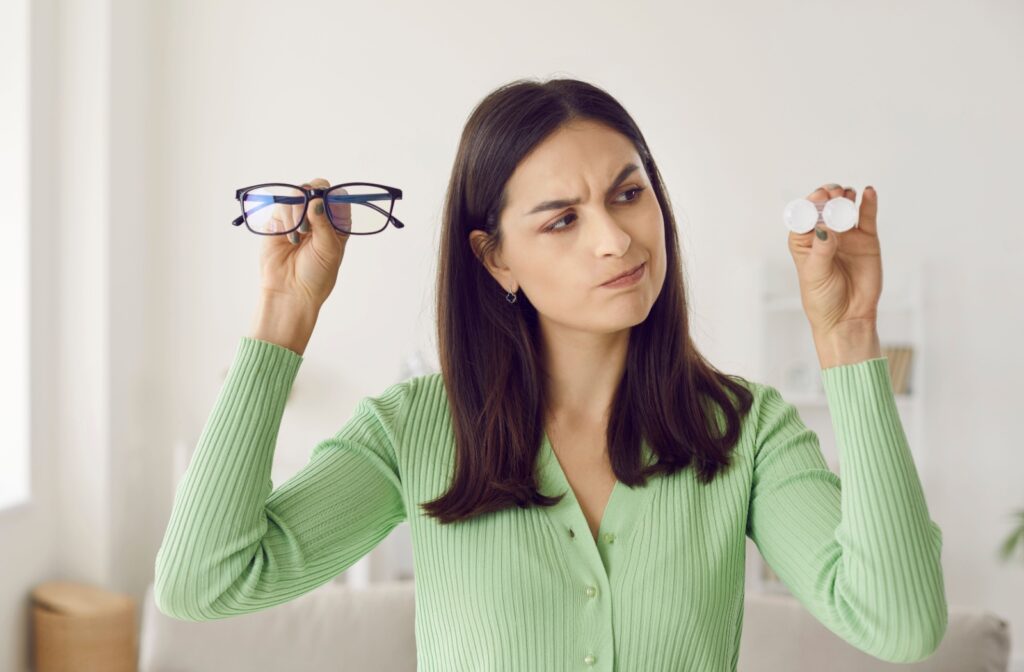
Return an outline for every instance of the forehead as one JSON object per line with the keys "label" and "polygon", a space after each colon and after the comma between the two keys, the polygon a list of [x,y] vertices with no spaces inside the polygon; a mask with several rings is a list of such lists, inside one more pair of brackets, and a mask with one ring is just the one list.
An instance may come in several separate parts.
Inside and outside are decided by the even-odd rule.
{"label": "forehead", "polygon": [[629,161],[642,165],[638,153],[629,138],[601,123],[577,120],[561,127],[540,143],[518,164],[507,185],[510,204],[540,197],[575,197],[580,179],[594,182],[601,189],[605,181],[613,179],[620,169]]}

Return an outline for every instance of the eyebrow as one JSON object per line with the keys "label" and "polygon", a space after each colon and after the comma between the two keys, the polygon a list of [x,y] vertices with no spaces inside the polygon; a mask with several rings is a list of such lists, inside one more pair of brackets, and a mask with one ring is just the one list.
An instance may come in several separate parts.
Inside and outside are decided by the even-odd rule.
{"label": "eyebrow", "polygon": [[[580,203],[581,199],[578,197],[574,199],[561,199],[545,201],[539,204],[523,216],[528,216],[542,211],[551,210],[555,210]],[[621,185],[630,174],[639,168],[637,164],[630,162],[624,166],[606,192],[606,197],[611,195],[612,192]]]}

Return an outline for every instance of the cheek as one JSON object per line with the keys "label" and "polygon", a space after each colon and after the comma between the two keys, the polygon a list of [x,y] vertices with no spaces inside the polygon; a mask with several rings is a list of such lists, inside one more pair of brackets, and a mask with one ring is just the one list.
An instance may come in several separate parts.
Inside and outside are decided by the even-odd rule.
{"label": "cheek", "polygon": [[583,307],[592,297],[589,280],[585,272],[571,262],[571,256],[566,250],[538,250],[536,255],[532,256],[527,267],[521,267],[523,282],[528,284],[530,300],[539,311],[546,314],[567,316]]}
{"label": "cheek", "polygon": [[655,203],[654,211],[651,217],[650,226],[645,228],[645,236],[643,242],[651,261],[651,272],[650,279],[653,285],[657,287],[661,286],[667,271],[667,259],[664,224],[660,209]]}
{"label": "cheek", "polygon": [[663,237],[664,229],[664,219],[663,214],[658,204],[656,199],[652,198],[649,202],[651,204],[649,217],[655,230],[659,232],[659,235]]}
{"label": "cheek", "polygon": [[643,245],[647,248],[649,255],[653,258],[664,257],[665,236],[663,216],[657,202],[652,200],[653,205],[644,213],[643,223],[638,230]]}
{"label": "cheek", "polygon": [[531,249],[530,253],[523,258],[518,265],[520,280],[532,290],[531,296],[543,297],[545,303],[559,300],[559,297],[574,293],[573,274],[568,267],[566,251],[549,246],[539,245]]}

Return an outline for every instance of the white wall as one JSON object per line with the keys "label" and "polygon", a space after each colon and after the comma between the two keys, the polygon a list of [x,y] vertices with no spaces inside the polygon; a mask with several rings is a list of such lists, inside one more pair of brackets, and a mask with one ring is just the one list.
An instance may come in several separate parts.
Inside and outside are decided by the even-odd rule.
{"label": "white wall", "polygon": [[878,188],[885,276],[921,259],[937,272],[926,289],[929,326],[926,490],[933,518],[942,526],[949,603],[985,607],[1011,620],[1015,642],[1024,642],[1024,563],[1002,565],[994,555],[1014,509],[1024,507],[1024,457],[1014,433],[1024,372],[1020,217],[1013,210],[1022,179],[1024,93],[1014,85],[1024,61],[1024,10],[1012,2],[800,3],[519,3],[483,9],[478,3],[162,2],[40,0],[33,3],[33,424],[33,504],[0,513],[5,549],[0,602],[0,670],[26,668],[27,591],[46,578],[79,578],[141,596],[170,511],[174,442],[194,444],[256,306],[259,239],[228,223],[237,215],[233,189],[264,180],[367,180],[399,186],[406,194],[395,210],[408,227],[350,243],[335,292],[323,309],[280,432],[273,479],[277,484],[305,463],[313,444],[337,431],[360,396],[378,392],[398,376],[401,355],[434,348],[432,299],[440,208],[459,133],[473,106],[494,87],[516,77],[576,76],[605,87],[635,115],[657,158],[679,215],[698,343],[721,369],[757,375],[759,347],[744,326],[756,303],[755,288],[730,282],[738,269],[759,258],[789,259],[780,211],[786,197],[832,180]]}

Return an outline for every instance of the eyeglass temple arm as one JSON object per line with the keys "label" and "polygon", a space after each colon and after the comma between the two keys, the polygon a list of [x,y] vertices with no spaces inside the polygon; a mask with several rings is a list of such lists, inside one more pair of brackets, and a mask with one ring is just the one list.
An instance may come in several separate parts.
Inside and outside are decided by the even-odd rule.
{"label": "eyeglass temple arm", "polygon": [[369,201],[374,200],[386,200],[390,201],[401,198],[401,194],[393,196],[389,194],[345,195],[327,195],[328,202],[340,202],[361,203],[376,210],[382,214],[395,224],[396,228],[404,228],[405,225],[392,214],[390,214]]}
{"label": "eyeglass temple arm", "polygon": [[393,222],[396,228],[403,229],[405,225],[392,214],[390,214],[379,207],[371,203],[364,204],[376,210],[382,214],[389,219],[389,221]]}

